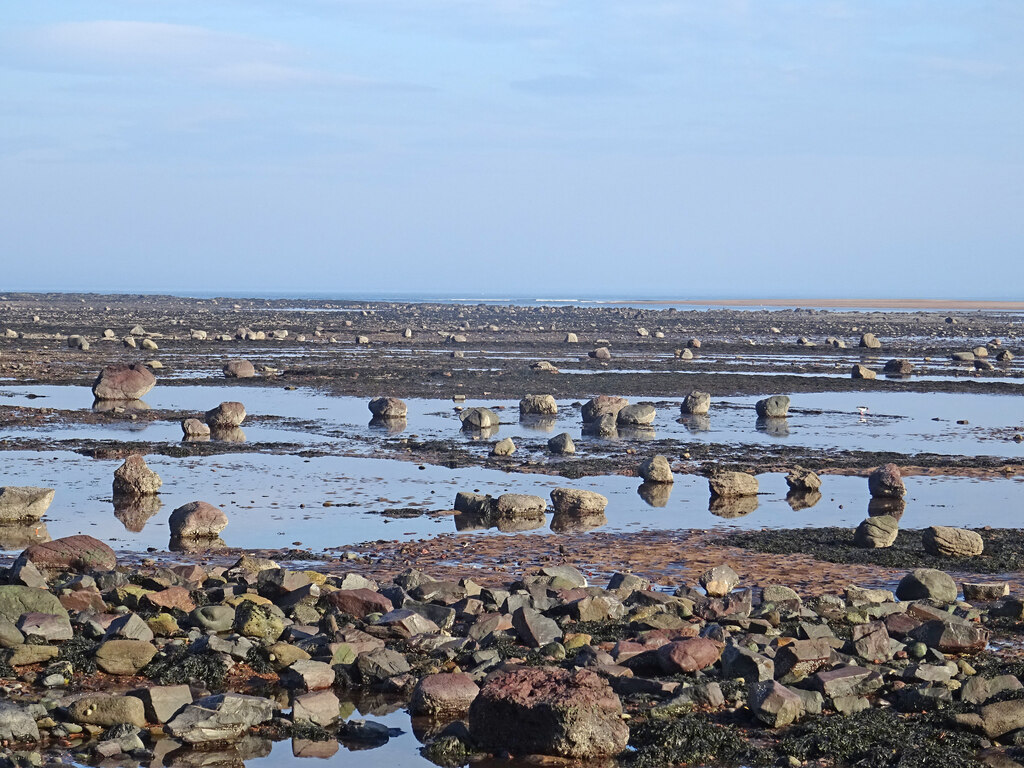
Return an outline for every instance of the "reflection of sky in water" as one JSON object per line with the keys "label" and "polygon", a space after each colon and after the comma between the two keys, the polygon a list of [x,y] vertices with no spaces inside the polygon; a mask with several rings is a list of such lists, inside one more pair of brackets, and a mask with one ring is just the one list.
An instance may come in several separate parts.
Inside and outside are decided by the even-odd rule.
{"label": "reflection of sky in water", "polygon": [[[85,532],[124,550],[166,549],[169,537],[167,518],[175,507],[200,498],[222,507],[232,521],[222,535],[229,546],[253,548],[290,546],[295,540],[310,548],[343,546],[368,540],[423,536],[456,530],[449,515],[392,520],[373,513],[392,508],[450,510],[457,491],[466,490],[496,495],[507,492],[528,493],[546,497],[554,487],[567,486],[598,491],[609,498],[607,530],[710,528],[723,525],[745,528],[837,525],[854,526],[867,515],[868,496],[865,478],[824,475],[821,501],[811,508],[795,512],[785,498],[787,490],[783,474],[762,474],[757,510],[738,518],[725,518],[710,513],[707,479],[680,475],[666,499],[651,499],[662,506],[650,506],[639,492],[639,479],[615,475],[571,480],[541,475],[526,475],[479,468],[450,469],[395,460],[345,457],[302,458],[297,456],[254,454],[194,458],[148,457],[147,461],[162,477],[161,507],[138,533],[130,533],[116,517],[110,499],[112,474],[121,461],[91,459],[67,452],[45,453],[6,451],[0,483],[8,485],[44,485],[59,489],[44,519],[53,538]],[[1016,526],[1024,479],[978,479],[955,477],[909,477],[906,509],[901,525],[910,528],[935,524]]]}
{"label": "reflection of sky in water", "polygon": [[[752,407],[757,397],[715,398],[706,426],[679,421],[678,399],[655,398],[660,404],[653,433],[624,433],[625,439],[674,438],[688,442],[796,446],[816,449],[1002,456],[1024,458],[1024,445],[992,436],[991,431],[1024,425],[1024,400],[1018,395],[986,395],[934,393],[845,392],[794,394],[785,430],[758,429]],[[289,391],[279,387],[217,385],[213,386],[157,386],[144,400],[151,408],[201,412],[225,400],[242,400],[249,415],[273,415],[321,422],[322,429],[384,434],[368,428],[370,416],[365,398],[335,397],[306,389]],[[511,437],[534,442],[566,430],[585,452],[590,445],[600,454],[610,446],[606,440],[583,437],[578,410],[570,407],[571,400],[559,400],[559,416],[553,421],[520,423],[516,400],[467,400],[461,407],[482,405],[496,408],[504,424],[488,440]],[[448,400],[408,399],[409,415],[401,434],[427,439],[457,438],[473,444],[475,435],[461,432],[455,404]],[[175,423],[133,424],[122,422],[109,425],[75,425],[44,430],[53,439],[109,439],[177,442],[181,431]],[[88,388],[63,386],[0,387],[0,404],[69,409],[90,408],[93,402]],[[242,425],[250,442],[324,442],[324,437],[248,422]],[[6,431],[7,437],[39,436],[43,429],[22,428]],[[686,374],[678,374],[680,394],[689,391]],[[857,407],[868,406],[868,416],[861,421]],[[47,396],[28,400],[28,392]],[[965,418],[967,426],[954,423]]]}

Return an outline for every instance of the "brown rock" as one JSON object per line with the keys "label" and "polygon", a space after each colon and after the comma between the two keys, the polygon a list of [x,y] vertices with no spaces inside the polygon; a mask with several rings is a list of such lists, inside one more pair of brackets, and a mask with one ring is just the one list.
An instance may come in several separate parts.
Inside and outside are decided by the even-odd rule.
{"label": "brown rock", "polygon": [[114,473],[113,488],[114,495],[133,496],[140,496],[156,494],[162,485],[162,481],[158,474],[149,468],[142,455],[133,453]]}
{"label": "brown rock", "polygon": [[139,399],[149,392],[156,384],[156,378],[146,366],[142,364],[132,365],[114,365],[105,367],[99,374],[92,387],[93,395],[100,400],[135,400]]}
{"label": "brown rock", "polygon": [[236,401],[227,401],[206,412],[205,416],[205,420],[208,426],[212,429],[229,429],[240,426],[246,417],[246,412],[243,404]]}
{"label": "brown rock", "polygon": [[72,571],[110,570],[116,566],[117,559],[113,550],[106,544],[90,536],[79,534],[31,546],[22,553],[20,558],[31,562],[40,570],[57,571],[65,570]]}

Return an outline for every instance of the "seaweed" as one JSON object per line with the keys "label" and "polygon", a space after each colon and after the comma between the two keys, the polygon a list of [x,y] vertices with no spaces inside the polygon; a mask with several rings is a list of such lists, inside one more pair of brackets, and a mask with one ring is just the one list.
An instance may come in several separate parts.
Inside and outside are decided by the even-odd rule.
{"label": "seaweed", "polygon": [[684,715],[671,719],[650,719],[631,724],[629,744],[634,749],[623,758],[623,765],[633,768],[661,768],[665,766],[684,764],[692,765],[712,762],[717,766],[770,765],[774,756],[771,752],[752,745],[739,728],[731,725],[718,725],[702,715]]}
{"label": "seaweed", "polygon": [[186,649],[180,649],[167,654],[160,654],[143,669],[141,673],[162,685],[189,684],[195,680],[211,690],[223,688],[227,670],[225,663],[214,652],[191,653]]}

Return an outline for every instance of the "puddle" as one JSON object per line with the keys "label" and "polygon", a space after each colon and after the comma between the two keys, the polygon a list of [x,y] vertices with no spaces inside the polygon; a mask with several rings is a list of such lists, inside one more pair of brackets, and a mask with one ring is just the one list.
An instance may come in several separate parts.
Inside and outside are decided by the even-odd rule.
{"label": "puddle", "polygon": [[[605,520],[561,521],[549,514],[526,527],[538,531],[630,531],[639,529],[740,528],[823,526],[856,526],[868,513],[867,483],[863,477],[823,476],[822,497],[787,500],[784,475],[776,473],[760,475],[761,496],[735,502],[710,505],[706,478],[681,475],[671,487],[640,485],[638,478],[619,476],[586,477],[578,480],[477,468],[450,469],[389,459],[346,457],[304,458],[286,455],[254,454],[181,459],[154,455],[146,460],[165,482],[157,501],[116,510],[110,499],[112,474],[121,461],[90,459],[71,452],[5,452],[0,485],[45,485],[59,490],[44,519],[43,536],[60,537],[84,532],[110,543],[115,549],[137,552],[169,548],[168,516],[175,507],[194,500],[204,500],[223,508],[231,522],[222,535],[227,546],[249,548],[305,547],[314,551],[381,539],[419,538],[457,530],[460,525],[450,511],[457,491],[536,494],[547,499],[553,487],[568,486],[596,491],[610,498]],[[908,497],[901,525],[912,528],[934,525],[1014,527],[1018,524],[1017,506],[1024,487],[1024,478],[920,477],[907,477]],[[0,530],[0,549],[21,551],[35,531],[13,527]],[[467,534],[485,527],[460,521]]]}

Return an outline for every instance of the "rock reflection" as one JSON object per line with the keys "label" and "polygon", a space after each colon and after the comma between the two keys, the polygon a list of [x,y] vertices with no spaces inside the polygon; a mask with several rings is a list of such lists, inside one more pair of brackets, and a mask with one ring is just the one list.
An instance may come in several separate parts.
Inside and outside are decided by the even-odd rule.
{"label": "rock reflection", "polygon": [[92,405],[92,411],[100,413],[118,412],[131,411],[146,411],[152,409],[147,403],[141,400],[107,400],[95,399]]}
{"label": "rock reflection", "polygon": [[906,507],[906,501],[902,498],[872,498],[868,503],[868,517],[888,515],[898,520],[902,517]]}
{"label": "rock reflection", "polygon": [[710,431],[710,417],[706,414],[688,414],[680,417],[677,422],[681,424],[691,433],[697,433]]}
{"label": "rock reflection", "polygon": [[622,439],[642,441],[650,441],[656,439],[656,434],[654,428],[648,426],[638,425],[617,425],[618,437]]}
{"label": "rock reflection", "polygon": [[544,433],[550,433],[554,430],[557,423],[557,417],[544,415],[522,415],[520,418],[520,423],[522,427],[528,430]]}
{"label": "rock reflection", "polygon": [[786,437],[790,434],[788,418],[777,418],[759,417],[756,422],[756,430],[767,434],[774,437]]}
{"label": "rock reflection", "polygon": [[583,423],[582,431],[583,435],[610,439],[614,439],[618,437],[618,429],[615,416],[611,414],[606,414],[595,420]]}
{"label": "rock reflection", "polygon": [[464,425],[462,429],[463,434],[473,440],[482,440],[489,439],[498,434],[500,426],[492,426],[480,428],[471,428]]}
{"label": "rock reflection", "polygon": [[538,529],[544,526],[546,521],[546,517],[544,511],[538,512],[528,512],[513,514],[497,514],[495,517],[495,526],[500,532],[507,533],[519,532]]}
{"label": "rock reflection", "polygon": [[555,512],[550,523],[550,529],[557,533],[583,533],[597,528],[607,524],[608,520],[604,512]]}
{"label": "rock reflection", "polygon": [[124,525],[126,530],[135,533],[141,532],[149,519],[159,512],[162,506],[160,499],[155,494],[141,497],[115,496],[113,500],[114,512],[115,517]]}
{"label": "rock reflection", "polygon": [[371,429],[384,431],[390,434],[398,434],[405,430],[407,426],[407,418],[387,418],[375,416],[370,420],[369,425]]}
{"label": "rock reflection", "polygon": [[339,744],[337,740],[333,739],[326,741],[314,741],[303,739],[293,739],[292,744],[292,753],[294,757],[301,758],[315,758],[324,759],[332,757],[339,751]]}
{"label": "rock reflection", "polygon": [[224,745],[210,749],[193,749],[186,747],[176,750],[165,755],[162,764],[170,768],[244,768],[245,762],[270,756],[274,743],[269,739],[248,735],[230,745]]}
{"label": "rock reflection", "polygon": [[818,491],[791,491],[786,495],[786,500],[794,511],[798,511],[811,508],[821,501],[823,495]]}
{"label": "rock reflection", "polygon": [[219,551],[227,548],[227,544],[221,537],[196,539],[192,538],[185,538],[177,537],[172,535],[168,547],[169,551],[193,554],[202,554],[202,553]]}
{"label": "rock reflection", "polygon": [[735,497],[714,497],[709,504],[709,513],[722,518],[738,518],[749,514],[757,509],[759,504],[757,496],[739,496]]}
{"label": "rock reflection", "polygon": [[662,483],[644,482],[638,487],[637,492],[640,497],[651,507],[665,507],[669,500],[673,486],[671,483]]}
{"label": "rock reflection", "polygon": [[247,440],[245,432],[239,427],[211,429],[211,438],[218,441],[236,443],[243,443]]}
{"label": "rock reflection", "polygon": [[471,512],[461,512],[453,516],[456,532],[464,532],[484,530],[495,527],[489,515],[480,514]]}
{"label": "rock reflection", "polygon": [[48,542],[52,540],[45,523],[41,522],[33,522],[29,523],[13,523],[0,525],[0,550],[22,550],[33,544]]}

